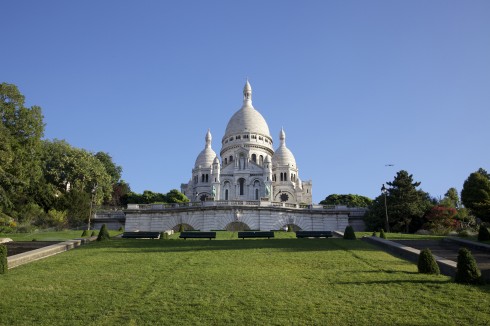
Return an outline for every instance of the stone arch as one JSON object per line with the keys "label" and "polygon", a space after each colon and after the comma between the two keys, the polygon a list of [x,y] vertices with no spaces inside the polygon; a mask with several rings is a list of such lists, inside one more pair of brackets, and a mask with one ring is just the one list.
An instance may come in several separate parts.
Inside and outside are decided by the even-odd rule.
{"label": "stone arch", "polygon": [[181,225],[185,226],[184,227],[184,230],[187,231],[192,231],[196,230],[190,225],[186,223],[183,223],[175,225],[172,229],[174,232],[179,232]]}
{"label": "stone arch", "polygon": [[246,231],[250,230],[250,228],[246,223],[239,221],[234,221],[229,223],[225,226],[225,230],[230,231]]}
{"label": "stone arch", "polygon": [[305,216],[300,216],[293,214],[289,215],[289,214],[280,215],[279,218],[276,219],[272,226],[273,230],[285,230],[283,229],[289,225],[293,225],[301,230],[311,230],[311,217],[310,219],[303,217]]}

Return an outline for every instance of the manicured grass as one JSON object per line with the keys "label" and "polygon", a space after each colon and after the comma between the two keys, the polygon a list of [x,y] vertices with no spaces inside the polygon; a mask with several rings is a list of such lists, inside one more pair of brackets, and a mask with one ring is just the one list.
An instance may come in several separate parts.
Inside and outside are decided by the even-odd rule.
{"label": "manicured grass", "polygon": [[293,325],[316,324],[341,325],[481,325],[490,323],[490,286],[466,286],[452,283],[448,277],[418,274],[415,265],[391,256],[360,240],[326,239],[196,240],[157,240],[116,239],[106,242],[93,243],[71,251],[15,268],[0,277],[0,312],[0,325],[230,325]]}
{"label": "manicured grass", "polygon": [[[432,235],[420,235],[416,234],[394,233],[385,233],[387,239],[409,240],[435,240],[444,238],[444,236]],[[372,232],[355,232],[357,238],[360,238],[364,236],[372,236]],[[375,234],[379,237],[379,231]]]}
{"label": "manicured grass", "polygon": [[[0,234],[0,238],[9,238],[15,241],[31,241],[34,239],[38,241],[61,241],[73,239],[81,237],[83,230],[65,230],[63,231],[41,231],[29,233],[18,233]],[[110,235],[114,236],[122,232],[116,231],[110,231]],[[89,230],[89,236],[93,232]],[[94,231],[98,234],[99,229]]]}

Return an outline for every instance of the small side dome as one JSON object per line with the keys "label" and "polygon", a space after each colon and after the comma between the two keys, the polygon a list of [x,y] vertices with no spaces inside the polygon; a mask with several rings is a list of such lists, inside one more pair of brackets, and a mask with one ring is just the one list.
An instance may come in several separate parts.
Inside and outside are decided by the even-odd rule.
{"label": "small side dome", "polygon": [[213,164],[219,164],[219,160],[217,155],[214,159]]}
{"label": "small side dome", "polygon": [[282,129],[279,136],[281,144],[272,157],[272,164],[275,166],[279,165],[286,166],[284,165],[289,165],[293,167],[296,167],[296,163],[295,158],[291,151],[287,148],[285,142],[286,136],[284,130],[285,129]]}
{"label": "small side dome", "polygon": [[206,143],[205,147],[200,153],[197,158],[195,162],[195,168],[201,167],[206,168],[210,167],[213,163],[215,158],[217,158],[217,155],[211,147],[211,145],[212,137],[209,128],[205,138]]}

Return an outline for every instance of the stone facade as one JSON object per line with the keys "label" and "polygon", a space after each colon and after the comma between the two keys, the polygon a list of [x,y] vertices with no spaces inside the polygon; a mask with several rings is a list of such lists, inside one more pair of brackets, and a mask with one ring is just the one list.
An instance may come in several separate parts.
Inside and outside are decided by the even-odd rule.
{"label": "stone facade", "polygon": [[297,204],[312,204],[312,181],[301,181],[295,158],[291,151],[286,147],[286,134],[282,128],[279,135],[280,145],[274,152],[273,145],[273,140],[270,134],[268,125],[262,115],[252,106],[252,89],[247,79],[243,92],[243,105],[230,119],[221,143],[222,147],[220,153],[221,160],[212,148],[212,137],[209,129],[205,138],[205,147],[199,154],[192,170],[192,177],[187,184],[181,184],[181,191],[192,201],[219,200],[264,200]]}
{"label": "stone facade", "polygon": [[125,226],[125,231],[156,231],[177,230],[182,223],[188,229],[205,231],[216,230],[283,230],[289,225],[298,230],[344,230],[349,223],[349,217],[359,210],[345,207],[332,207],[326,208],[322,206],[301,208],[302,207],[286,207],[279,203],[272,205],[262,206],[257,203],[247,202],[218,203],[214,202],[204,202],[198,204],[166,206],[162,205],[129,205],[125,213],[126,217]]}

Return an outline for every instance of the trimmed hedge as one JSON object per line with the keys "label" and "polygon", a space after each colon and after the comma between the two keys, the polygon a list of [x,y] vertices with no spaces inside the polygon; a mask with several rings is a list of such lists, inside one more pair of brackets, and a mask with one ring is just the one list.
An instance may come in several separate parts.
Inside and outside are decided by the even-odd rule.
{"label": "trimmed hedge", "polygon": [[110,236],[106,226],[106,224],[103,224],[99,232],[97,239],[97,241],[102,241],[109,240],[110,238]]}
{"label": "trimmed hedge", "polygon": [[84,230],[81,235],[81,237],[86,237],[88,234],[87,230]]}
{"label": "trimmed hedge", "polygon": [[94,231],[92,231],[91,236],[92,237],[96,235],[96,232]]}
{"label": "trimmed hedge", "polygon": [[356,240],[356,236],[354,231],[352,227],[353,226],[348,225],[345,229],[344,234],[344,239],[352,240]]}
{"label": "trimmed hedge", "polygon": [[382,230],[381,228],[380,232],[380,236],[378,237],[385,239],[387,239],[386,235],[383,228]]}
{"label": "trimmed hedge", "polygon": [[440,270],[434,257],[431,252],[429,248],[426,248],[421,251],[419,256],[418,263],[418,272],[420,273],[429,274],[433,274],[437,275],[440,274]]}
{"label": "trimmed hedge", "polygon": [[4,274],[7,273],[8,269],[7,252],[7,247],[4,245],[0,245],[0,274]]}
{"label": "trimmed hedge", "polygon": [[489,232],[487,227],[483,224],[481,224],[479,230],[478,237],[478,241],[486,241],[490,240],[490,232]]}
{"label": "trimmed hedge", "polygon": [[457,269],[455,277],[455,282],[465,284],[481,284],[481,273],[477,266],[476,262],[470,251],[466,248],[460,248],[458,254],[457,265]]}

